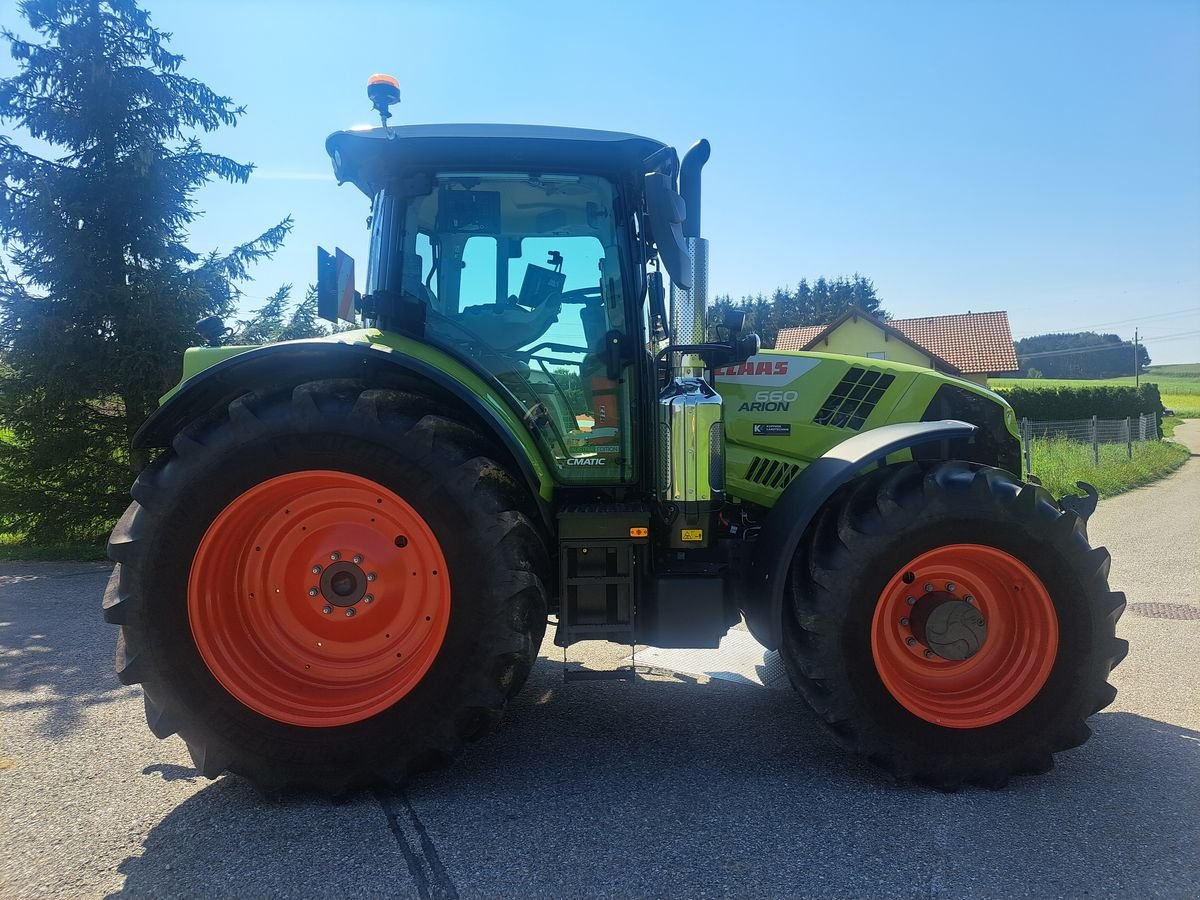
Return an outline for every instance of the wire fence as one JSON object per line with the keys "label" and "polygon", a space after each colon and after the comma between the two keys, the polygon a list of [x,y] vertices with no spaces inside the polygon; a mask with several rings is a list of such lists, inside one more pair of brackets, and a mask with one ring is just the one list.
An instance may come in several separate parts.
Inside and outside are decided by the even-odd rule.
{"label": "wire fence", "polygon": [[1035,443],[1056,440],[1063,440],[1091,446],[1092,465],[1099,465],[1101,445],[1124,444],[1128,458],[1133,459],[1133,444],[1159,440],[1161,436],[1157,415],[1143,414],[1136,418],[1130,417],[1123,419],[1100,419],[1094,416],[1090,419],[1036,422],[1026,418],[1020,420],[1024,459],[1027,471],[1032,471],[1032,458]]}

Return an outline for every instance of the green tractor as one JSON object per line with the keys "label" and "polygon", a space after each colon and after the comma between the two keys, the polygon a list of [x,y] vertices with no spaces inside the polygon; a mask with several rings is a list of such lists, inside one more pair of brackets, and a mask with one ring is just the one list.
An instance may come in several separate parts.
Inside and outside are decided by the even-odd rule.
{"label": "green tractor", "polygon": [[370,253],[364,291],[357,293],[349,257],[317,252],[321,314],[363,326],[324,338],[256,347],[220,346],[221,323],[205,323],[210,345],[187,350],[183,378],[137,435],[135,446],[161,450],[138,479],[108,548],[117,565],[103,604],[106,621],[120,626],[115,667],[123,683],[143,685],[148,726],[161,739],[178,732],[205,777],[233,771],[268,791],[302,787],[335,795],[448,763],[495,727],[534,666],[549,618],[559,647],[590,639],[669,648],[713,648],[739,622],[782,658],[794,687],[839,741],[893,775],[951,789],[1050,769],[1054,755],[1088,739],[1086,720],[1116,696],[1106,677],[1128,650],[1114,632],[1125,598],[1108,588],[1109,554],[1086,538],[1088,505],[1022,480],[1015,416],[1002,399],[978,385],[907,364],[810,352],[764,351],[737,319],[706,323],[707,244],[701,236],[701,172],[710,148],[701,140],[680,161],[673,147],[633,134],[536,126],[386,124],[399,89],[380,76],[369,87],[383,126],[334,133],[326,143],[337,176],[370,199]]}

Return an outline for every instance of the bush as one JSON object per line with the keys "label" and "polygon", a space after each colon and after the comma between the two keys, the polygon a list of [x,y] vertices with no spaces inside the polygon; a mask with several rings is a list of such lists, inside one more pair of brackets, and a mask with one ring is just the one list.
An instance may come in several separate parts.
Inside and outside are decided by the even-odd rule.
{"label": "bush", "polygon": [[992,386],[1009,402],[1018,418],[1026,418],[1036,421],[1077,420],[1095,417],[1106,419],[1135,418],[1142,414],[1162,416],[1163,406],[1157,384],[1144,384],[1139,387],[1127,386],[1084,386],[1072,387],[1060,386],[1040,388]]}

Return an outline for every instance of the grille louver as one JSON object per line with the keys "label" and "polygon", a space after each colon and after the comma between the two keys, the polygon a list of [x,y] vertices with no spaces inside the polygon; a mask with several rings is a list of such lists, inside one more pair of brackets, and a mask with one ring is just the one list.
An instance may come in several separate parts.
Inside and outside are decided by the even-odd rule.
{"label": "grille louver", "polygon": [[799,465],[768,458],[755,456],[746,472],[746,479],[766,487],[782,489],[797,475],[801,468]]}
{"label": "grille louver", "polygon": [[893,381],[895,376],[853,366],[835,387],[812,420],[817,424],[859,430]]}

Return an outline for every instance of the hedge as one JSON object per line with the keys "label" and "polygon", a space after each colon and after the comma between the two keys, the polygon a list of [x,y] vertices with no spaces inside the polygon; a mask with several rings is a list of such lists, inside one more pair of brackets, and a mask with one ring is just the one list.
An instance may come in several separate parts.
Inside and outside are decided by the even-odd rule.
{"label": "hedge", "polygon": [[999,392],[1009,402],[1018,418],[1026,418],[1037,421],[1076,420],[1097,417],[1103,419],[1121,419],[1147,414],[1163,415],[1163,407],[1157,385],[1152,383],[1139,386],[1085,386],[1073,387],[1059,386],[1040,388],[1018,387],[1000,388]]}

